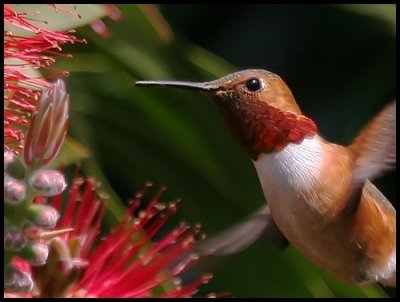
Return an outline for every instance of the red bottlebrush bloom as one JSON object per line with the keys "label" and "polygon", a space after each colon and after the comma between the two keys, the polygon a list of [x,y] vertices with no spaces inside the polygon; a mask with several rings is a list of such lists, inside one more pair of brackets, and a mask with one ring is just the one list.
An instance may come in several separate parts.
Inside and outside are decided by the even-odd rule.
{"label": "red bottlebrush bloom", "polygon": [[[157,242],[153,242],[154,237],[176,208],[175,201],[165,205],[158,201],[164,190],[160,189],[152,198],[145,209],[136,213],[146,189],[151,186],[150,184],[132,200],[126,213],[121,221],[109,234],[99,238],[101,224],[106,210],[106,202],[96,191],[96,182],[90,178],[86,180],[75,178],[66,201],[66,209],[62,210],[62,195],[51,198],[50,204],[62,214],[55,230],[34,235],[43,238],[57,232],[65,233],[49,240],[49,256],[46,264],[42,266],[30,266],[18,258],[14,265],[25,272],[31,272],[37,286],[32,292],[33,297],[163,297],[191,297],[200,285],[209,281],[212,275],[206,275],[187,285],[176,284],[180,274],[199,258],[194,255],[184,257],[190,250],[199,236],[199,226],[191,227],[183,223],[175,228]],[[39,203],[45,203],[46,199],[42,197],[35,200]]]}
{"label": "red bottlebrush bloom", "polygon": [[[85,40],[78,39],[73,35],[74,30],[61,32],[46,29],[38,26],[38,22],[33,23],[33,19],[26,13],[17,13],[10,5],[4,4],[4,89],[5,93],[4,102],[4,149],[16,151],[22,149],[24,137],[23,133],[26,128],[31,113],[36,106],[36,102],[39,98],[42,90],[50,86],[49,79],[58,78],[68,76],[68,72],[52,67],[57,56],[70,57],[72,55],[61,53],[61,46],[66,43],[85,43]],[[115,5],[108,4],[104,6],[106,14],[113,20],[121,19],[121,13]],[[106,36],[110,34],[104,23],[100,20],[96,20],[91,23],[92,28],[102,36]],[[59,12],[70,14],[72,18],[81,18],[74,10],[55,4],[48,4],[48,6]],[[35,75],[34,70],[47,73]]]}
{"label": "red bottlebrush bloom", "polygon": [[[52,68],[56,56],[70,56],[61,53],[61,45],[66,43],[85,42],[72,36],[72,32],[60,32],[44,29],[32,24],[25,14],[20,14],[16,12],[8,5],[4,3],[4,23],[10,30],[4,30],[4,89],[5,93],[4,100],[4,146],[6,150],[18,150],[22,148],[23,136],[23,132],[27,125],[29,116],[36,106],[36,102],[40,95],[42,90],[50,86],[48,79],[67,75],[68,73]],[[50,74],[46,76],[36,77],[32,75],[33,68],[41,72],[46,71]],[[23,32],[24,34],[16,35],[14,31]]]}

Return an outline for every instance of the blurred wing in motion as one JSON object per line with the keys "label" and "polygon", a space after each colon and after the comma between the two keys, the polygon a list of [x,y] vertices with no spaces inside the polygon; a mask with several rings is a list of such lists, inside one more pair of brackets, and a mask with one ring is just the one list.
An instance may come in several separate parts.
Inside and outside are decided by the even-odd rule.
{"label": "blurred wing in motion", "polygon": [[242,221],[223,231],[205,240],[201,241],[198,245],[194,247],[194,252],[203,255],[216,255],[220,256],[232,254],[244,250],[259,238],[264,235],[269,237],[281,247],[286,247],[288,243],[286,239],[280,232],[272,218],[269,207],[265,205],[254,213],[247,217]]}
{"label": "blurred wing in motion", "polygon": [[393,168],[396,163],[396,102],[394,101],[385,107],[360,133],[349,147],[349,150],[355,155],[355,165],[353,175],[353,182],[356,187],[361,187],[367,179],[371,180],[379,176],[384,172]]}

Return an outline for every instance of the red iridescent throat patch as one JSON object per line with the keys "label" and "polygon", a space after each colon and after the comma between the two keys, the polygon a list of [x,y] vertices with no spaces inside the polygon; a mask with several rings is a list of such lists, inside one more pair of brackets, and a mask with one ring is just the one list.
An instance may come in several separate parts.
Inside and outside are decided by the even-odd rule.
{"label": "red iridescent throat patch", "polygon": [[248,102],[237,102],[232,106],[223,106],[222,113],[243,147],[253,160],[257,159],[260,153],[266,153],[277,152],[281,150],[290,143],[301,143],[306,136],[314,136],[317,132],[317,126],[313,121],[305,116],[283,111],[260,101],[252,101]]}

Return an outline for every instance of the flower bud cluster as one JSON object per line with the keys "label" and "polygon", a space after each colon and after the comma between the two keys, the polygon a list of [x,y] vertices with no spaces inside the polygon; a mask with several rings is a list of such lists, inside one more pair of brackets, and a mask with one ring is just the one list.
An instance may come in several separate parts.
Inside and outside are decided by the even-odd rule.
{"label": "flower bud cluster", "polygon": [[51,232],[54,228],[59,218],[59,212],[51,206],[44,203],[34,203],[35,197],[51,197],[61,194],[65,189],[67,185],[64,175],[59,171],[47,168],[46,165],[56,157],[64,140],[66,133],[68,118],[69,97],[65,89],[63,81],[59,80],[48,89],[44,91],[32,118],[28,131],[24,149],[23,159],[11,151],[4,151],[4,215],[5,221],[4,225],[5,281],[4,285],[6,291],[15,293],[29,291],[34,286],[30,275],[12,265],[12,261],[18,257],[26,260],[33,266],[39,266],[46,263],[49,253],[49,241],[40,236],[33,236],[32,230],[36,230],[36,233]]}

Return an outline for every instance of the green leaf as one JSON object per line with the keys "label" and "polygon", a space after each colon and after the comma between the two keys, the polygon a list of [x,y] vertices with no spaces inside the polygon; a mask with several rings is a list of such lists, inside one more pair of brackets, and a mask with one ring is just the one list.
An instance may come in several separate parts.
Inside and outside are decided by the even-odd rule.
{"label": "green leaf", "polygon": [[338,6],[344,9],[354,12],[358,14],[369,16],[383,20],[391,24],[395,29],[396,23],[396,4],[343,4]]}

